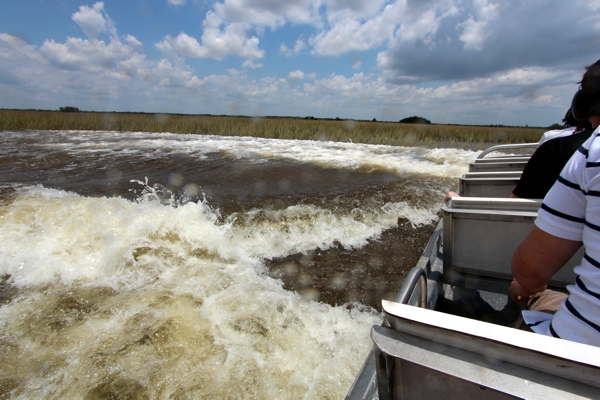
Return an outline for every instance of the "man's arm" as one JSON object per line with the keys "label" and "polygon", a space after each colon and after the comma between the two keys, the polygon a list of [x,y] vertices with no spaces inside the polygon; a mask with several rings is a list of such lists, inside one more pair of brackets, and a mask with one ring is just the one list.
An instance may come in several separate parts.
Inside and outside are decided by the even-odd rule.
{"label": "man's arm", "polygon": [[513,255],[511,267],[517,285],[511,285],[510,294],[513,299],[518,302],[534,294],[544,290],[553,275],[564,266],[581,246],[583,242],[564,239],[552,235],[535,226],[531,232],[517,248]]}

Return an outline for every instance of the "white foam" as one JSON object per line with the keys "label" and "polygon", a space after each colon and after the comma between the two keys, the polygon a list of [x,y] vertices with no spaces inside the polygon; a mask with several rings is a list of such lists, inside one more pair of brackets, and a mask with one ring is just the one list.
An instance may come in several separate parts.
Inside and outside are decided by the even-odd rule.
{"label": "white foam", "polygon": [[[264,275],[260,258],[326,243],[334,238],[349,245],[360,243],[368,235],[392,222],[386,213],[404,212],[415,217],[415,223],[429,219],[428,213],[410,209],[403,204],[390,204],[361,225],[317,208],[292,208],[274,213],[273,218],[288,219],[288,230],[306,233],[275,240],[283,231],[264,225],[218,224],[218,214],[205,203],[189,203],[176,207],[161,204],[148,195],[135,203],[119,198],[88,198],[39,186],[18,188],[16,200],[0,208],[0,275],[10,274],[10,282],[22,290],[19,299],[0,308],[0,336],[15,344],[5,356],[8,363],[22,366],[23,371],[16,370],[10,375],[28,380],[25,398],[41,393],[60,397],[60,393],[82,398],[90,388],[116,378],[135,381],[153,392],[160,389],[172,394],[180,390],[200,396],[226,397],[241,390],[260,398],[343,397],[371,345],[368,336],[370,326],[381,318],[371,310],[345,306],[334,307],[306,300],[282,288],[281,283]],[[331,226],[330,236],[313,239],[309,245],[302,243],[318,233],[311,225],[322,226]],[[95,288],[113,287],[111,295],[93,297]],[[44,374],[30,374],[41,361],[46,367]],[[85,312],[88,296],[92,308]]]}
{"label": "white foam", "polygon": [[[376,208],[362,204],[350,212],[298,204],[282,210],[257,209],[230,216],[225,220],[207,203],[162,204],[149,187],[136,203],[120,198],[89,198],[63,191],[38,186],[17,188],[16,198],[0,206],[0,276],[10,275],[9,283],[19,290],[16,300],[0,307],[0,336],[12,343],[5,357],[12,378],[27,380],[27,390],[20,396],[83,397],[91,388],[115,377],[131,380],[169,397],[182,390],[194,397],[231,397],[233,392],[260,398],[338,398],[344,396],[370,347],[369,328],[381,318],[371,310],[347,305],[336,307],[310,301],[282,288],[282,283],[267,276],[262,260],[333,246],[358,247],[396,225],[399,218],[406,218],[416,226],[434,221],[438,204],[414,206],[405,202],[390,202]],[[184,154],[200,159],[216,152],[258,163],[276,159],[315,164],[338,169],[383,170],[400,174],[420,174],[448,177],[459,176],[476,153],[447,149],[426,149],[327,142],[164,134],[59,131],[39,133],[36,146],[62,149],[76,156],[88,152],[107,157],[139,155],[155,158]],[[37,133],[1,133],[2,140],[20,140]],[[98,298],[94,293],[97,288],[111,288],[111,295]],[[41,359],[45,369],[44,374],[34,374]],[[87,298],[93,299],[91,311],[85,311]]]}
{"label": "white foam", "polygon": [[451,149],[430,149],[410,147],[302,140],[291,140],[180,134],[159,133],[100,132],[59,131],[51,133],[56,138],[41,145],[48,148],[65,150],[75,155],[88,152],[98,153],[113,156],[129,156],[133,153],[146,155],[154,158],[176,154],[183,154],[200,159],[206,158],[207,154],[216,152],[228,155],[234,158],[258,162],[275,159],[288,160],[293,162],[310,163],[325,167],[343,169],[380,170],[392,172],[401,175],[427,175],[443,177],[458,177],[467,171],[468,162],[476,158],[479,152]]}

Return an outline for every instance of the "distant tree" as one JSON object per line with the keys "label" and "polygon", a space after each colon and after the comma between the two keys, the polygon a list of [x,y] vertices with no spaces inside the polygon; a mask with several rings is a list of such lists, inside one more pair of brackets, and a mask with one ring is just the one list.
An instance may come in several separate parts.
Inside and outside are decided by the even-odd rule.
{"label": "distant tree", "polygon": [[547,129],[554,130],[559,130],[564,128],[563,124],[555,123],[547,127]]}
{"label": "distant tree", "polygon": [[372,122],[377,122],[376,118],[374,118],[373,117]]}
{"label": "distant tree", "polygon": [[338,121],[341,119],[338,117],[336,117],[335,120]]}
{"label": "distant tree", "polygon": [[420,124],[431,124],[431,121],[425,118],[416,116],[412,116],[412,117],[405,118],[399,121],[401,123]]}
{"label": "distant tree", "polygon": [[71,106],[67,106],[65,107],[61,107],[60,106],[59,111],[64,112],[79,112],[79,109],[76,107]]}

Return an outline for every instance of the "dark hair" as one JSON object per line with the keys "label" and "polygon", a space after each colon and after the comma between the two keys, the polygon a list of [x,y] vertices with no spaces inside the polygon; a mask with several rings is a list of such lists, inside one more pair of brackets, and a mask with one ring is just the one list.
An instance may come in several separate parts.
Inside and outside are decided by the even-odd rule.
{"label": "dark hair", "polygon": [[579,90],[576,92],[572,100],[571,108],[574,118],[580,121],[586,120],[592,115],[600,115],[600,59],[593,64],[586,67],[586,71],[583,76],[581,81],[579,82],[580,86]]}
{"label": "dark hair", "polygon": [[572,111],[571,106],[567,111],[565,115],[562,120],[563,124],[563,128],[576,127],[574,133],[580,132],[592,128],[592,126],[588,119],[582,121],[575,118]]}

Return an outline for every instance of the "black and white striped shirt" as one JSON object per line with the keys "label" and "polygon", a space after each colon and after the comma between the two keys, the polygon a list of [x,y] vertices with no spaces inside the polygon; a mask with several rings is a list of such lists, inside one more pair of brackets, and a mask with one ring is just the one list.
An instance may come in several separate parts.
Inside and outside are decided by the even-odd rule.
{"label": "black and white striped shirt", "polygon": [[570,159],[552,188],[545,198],[535,223],[541,229],[550,234],[561,238],[583,242],[585,254],[581,263],[574,270],[577,276],[575,284],[568,286],[569,295],[558,312],[553,317],[545,333],[556,337],[593,345],[600,346],[600,141],[598,128]]}

